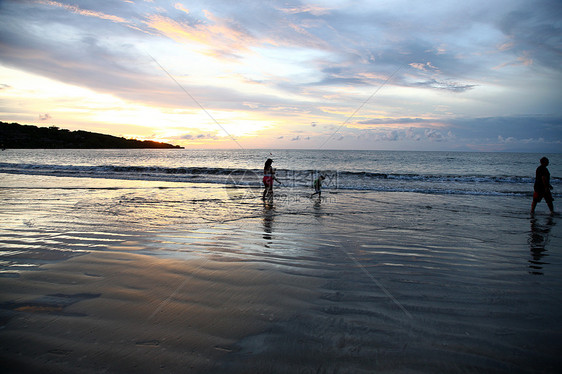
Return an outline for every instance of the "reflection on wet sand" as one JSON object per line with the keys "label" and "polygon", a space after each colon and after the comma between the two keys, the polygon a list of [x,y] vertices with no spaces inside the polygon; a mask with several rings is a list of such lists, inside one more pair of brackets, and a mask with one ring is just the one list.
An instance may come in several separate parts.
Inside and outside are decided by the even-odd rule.
{"label": "reflection on wet sand", "polygon": [[266,241],[265,247],[270,249],[270,245],[273,243],[272,230],[273,232],[274,210],[273,197],[270,198],[263,201],[264,206],[263,213],[263,220],[264,232],[263,237]]}
{"label": "reflection on wet sand", "polygon": [[321,221],[323,214],[322,207],[321,203],[322,201],[321,197],[319,197],[314,201],[313,208],[314,208],[313,213],[314,217],[319,221]]}
{"label": "reflection on wet sand", "polygon": [[548,217],[545,223],[540,223],[538,219],[534,218],[531,219],[531,229],[528,240],[531,253],[531,258],[529,261],[530,274],[543,275],[543,266],[549,263],[543,260],[543,257],[548,256],[546,247],[549,241],[549,234],[555,223],[552,217]]}

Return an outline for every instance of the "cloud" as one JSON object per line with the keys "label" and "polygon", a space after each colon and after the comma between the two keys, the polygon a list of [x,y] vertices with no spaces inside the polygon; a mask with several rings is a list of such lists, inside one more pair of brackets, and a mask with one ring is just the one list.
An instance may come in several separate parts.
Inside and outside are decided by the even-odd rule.
{"label": "cloud", "polygon": [[450,131],[445,134],[441,132],[434,129],[426,129],[424,132],[425,137],[431,141],[441,142],[443,141],[447,141],[453,139],[454,139],[454,134]]}
{"label": "cloud", "polygon": [[367,128],[358,126],[356,129],[361,131],[361,138],[369,139],[378,142],[402,142],[406,141],[455,144],[461,149],[470,144],[473,148],[479,145],[492,144],[500,144],[510,147],[501,149],[528,150],[527,146],[540,143],[553,146],[562,143],[562,116],[529,116],[512,116],[467,118],[463,117],[443,119],[407,118],[378,118],[366,120],[360,123],[376,126]]}
{"label": "cloud", "polygon": [[464,84],[452,81],[439,81],[432,79],[427,81],[414,83],[412,86],[444,90],[461,93],[472,89],[476,87],[476,85],[470,84]]}
{"label": "cloud", "polygon": [[[562,32],[559,20],[562,4],[555,0],[519,1],[478,1],[466,3],[438,1],[431,7],[418,3],[396,1],[375,5],[365,1],[360,8],[344,2],[256,2],[215,1],[182,3],[156,0],[131,3],[123,2],[85,1],[76,6],[62,1],[4,1],[0,3],[0,62],[3,67],[32,74],[105,95],[164,113],[185,110],[187,121],[201,121],[201,108],[190,96],[223,122],[243,118],[284,127],[285,134],[294,134],[298,126],[320,133],[326,123],[341,123],[360,106],[346,137],[330,140],[344,142],[357,137],[357,131],[368,130],[374,140],[396,144],[403,142],[429,143],[433,145],[501,142],[508,146],[522,144],[524,139],[543,139],[547,142],[560,140],[560,98]],[[0,91],[9,101],[3,100],[3,114],[20,113],[19,102],[25,102],[30,117],[49,111],[52,106],[35,107],[37,95],[19,96],[24,90],[5,71]],[[211,134],[204,128],[186,132],[187,140]],[[81,104],[67,100],[69,111]],[[436,106],[445,106],[447,111],[437,111]],[[373,100],[364,101],[374,92]]]}
{"label": "cloud", "polygon": [[205,134],[192,134],[188,133],[180,136],[173,137],[170,139],[185,140],[196,140],[213,139],[213,140],[218,138],[216,135],[207,133]]}
{"label": "cloud", "polygon": [[222,19],[209,11],[204,11],[204,17],[199,19],[191,18],[188,20],[176,20],[167,16],[157,14],[149,15],[146,21],[147,26],[164,36],[168,37],[180,43],[189,42],[197,43],[206,48],[211,55],[222,57],[226,56],[237,57],[241,52],[248,51],[249,47],[258,43],[252,35],[234,21],[226,19]]}
{"label": "cloud", "polygon": [[405,117],[399,118],[390,118],[386,117],[384,118],[371,118],[367,120],[359,121],[356,123],[364,125],[378,125],[401,124],[414,124],[433,123],[436,121],[431,119],[426,119],[418,117],[414,118],[409,118]]}
{"label": "cloud", "polygon": [[309,13],[312,15],[319,16],[328,14],[331,11],[327,8],[326,8],[314,5],[303,5],[299,6],[295,6],[288,8],[278,8],[283,12],[289,14]]}
{"label": "cloud", "polygon": [[39,114],[39,120],[42,121],[46,121],[51,119],[52,118],[50,114],[46,113],[47,114]]}
{"label": "cloud", "polygon": [[[530,3],[525,7],[512,9],[504,14],[497,23],[498,29],[504,33],[508,41],[504,44],[509,46],[508,51],[512,53],[520,64],[529,65],[535,62],[539,64],[559,71],[561,67],[559,63],[559,57],[562,52],[562,27],[559,22],[562,9],[562,3],[554,0],[541,0],[532,3],[532,9]],[[503,66],[507,66],[514,63],[508,63]]]}
{"label": "cloud", "polygon": [[359,138],[364,138],[374,142],[405,142],[409,141],[420,142],[424,141],[435,142],[446,142],[453,141],[455,138],[451,130],[444,133],[434,128],[419,128],[409,127],[411,128],[395,129],[375,129],[363,130]]}
{"label": "cloud", "polygon": [[523,115],[521,116],[511,116],[468,118],[460,118],[450,119],[448,122],[452,129],[459,137],[470,138],[492,138],[496,139],[500,136],[507,138],[511,137],[516,139],[533,138],[537,138],[541,137],[545,139],[558,140],[562,140],[562,116],[532,115]]}
{"label": "cloud", "polygon": [[416,132],[414,128],[409,128],[405,130],[405,135],[406,139],[410,139],[416,141],[420,141],[422,138],[422,136]]}
{"label": "cloud", "polygon": [[[414,67],[412,68],[417,69],[426,72],[430,70],[434,71],[438,71],[438,69],[429,62],[425,62],[427,63],[410,63],[409,66]],[[443,53],[441,52],[440,52],[438,53]]]}
{"label": "cloud", "polygon": [[182,3],[176,3],[175,5],[174,3],[174,8],[182,11],[187,14],[190,14],[189,9],[185,8]]}
{"label": "cloud", "polygon": [[71,12],[84,16],[93,17],[105,20],[108,20],[119,23],[128,24],[128,21],[120,17],[113,15],[91,10],[83,9],[75,5],[64,4],[56,1],[44,0],[36,0],[37,3],[52,6],[63,8]]}
{"label": "cloud", "polygon": [[498,135],[498,141],[501,143],[513,143],[517,141],[517,139],[513,137],[504,137],[500,135]]}
{"label": "cloud", "polygon": [[393,131],[389,131],[375,134],[374,139],[375,141],[390,142],[394,142],[399,140],[401,136],[400,135],[398,131],[392,130]]}

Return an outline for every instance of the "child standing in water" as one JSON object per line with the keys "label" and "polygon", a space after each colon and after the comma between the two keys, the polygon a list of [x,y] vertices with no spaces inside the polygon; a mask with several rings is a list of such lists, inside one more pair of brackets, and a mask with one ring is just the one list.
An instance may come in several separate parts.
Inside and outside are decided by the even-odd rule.
{"label": "child standing in water", "polygon": [[321,193],[322,181],[326,178],[322,175],[321,175],[314,181],[313,186],[315,190],[315,191],[311,196],[311,197],[318,193],[319,197],[321,196]]}

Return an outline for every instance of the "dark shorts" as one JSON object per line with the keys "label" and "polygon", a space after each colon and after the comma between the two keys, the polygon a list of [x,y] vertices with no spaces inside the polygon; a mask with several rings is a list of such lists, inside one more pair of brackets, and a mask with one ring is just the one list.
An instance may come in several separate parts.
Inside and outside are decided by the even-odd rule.
{"label": "dark shorts", "polygon": [[266,187],[272,187],[273,185],[273,177],[265,176],[263,178],[263,182]]}
{"label": "dark shorts", "polygon": [[554,200],[553,198],[550,190],[546,191],[540,192],[537,191],[534,191],[533,197],[533,201],[537,202],[537,203],[541,201],[544,198],[546,202],[551,202]]}

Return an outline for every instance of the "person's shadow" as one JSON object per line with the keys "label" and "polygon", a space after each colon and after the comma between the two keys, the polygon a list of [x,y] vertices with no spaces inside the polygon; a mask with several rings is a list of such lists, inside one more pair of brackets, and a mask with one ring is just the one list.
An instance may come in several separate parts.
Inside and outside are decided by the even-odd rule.
{"label": "person's shadow", "polygon": [[549,264],[543,258],[548,256],[547,250],[546,248],[549,241],[549,234],[555,223],[552,217],[548,217],[546,223],[542,224],[537,220],[539,219],[533,217],[531,220],[531,229],[528,240],[531,254],[531,259],[529,259],[529,273],[536,275],[543,275],[543,266]]}

